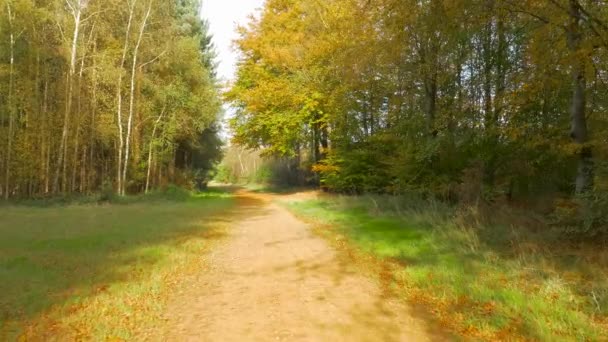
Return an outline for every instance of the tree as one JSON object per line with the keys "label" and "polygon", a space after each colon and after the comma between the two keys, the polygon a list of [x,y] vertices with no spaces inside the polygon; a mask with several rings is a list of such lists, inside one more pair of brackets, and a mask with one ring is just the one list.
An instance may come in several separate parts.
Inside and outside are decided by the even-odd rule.
{"label": "tree", "polygon": [[[158,1],[30,0],[2,0],[3,15],[0,19],[0,166],[2,197],[32,197],[63,194],[74,192],[87,193],[98,191],[106,184],[113,184],[119,193],[146,191],[173,182],[190,183],[193,164],[176,169],[177,147],[183,143],[200,142],[200,137],[220,119],[221,109],[217,85],[211,67],[212,56],[204,23],[198,19],[199,1]],[[219,141],[208,140],[203,144],[219,144]]]}
{"label": "tree", "polygon": [[497,1],[493,0],[419,1],[380,0],[374,3],[359,0],[313,1],[291,0],[268,0],[258,20],[243,28],[237,44],[242,53],[236,80],[226,97],[239,109],[231,123],[235,142],[251,148],[261,148],[264,154],[306,159],[302,164],[317,172],[323,185],[331,190],[354,192],[368,191],[397,193],[415,191],[452,200],[467,197],[458,189],[471,188],[475,198],[494,200],[499,198],[532,200],[556,194],[585,195],[598,190],[594,168],[606,162],[606,76],[608,37],[608,8],[600,1],[558,0]]}

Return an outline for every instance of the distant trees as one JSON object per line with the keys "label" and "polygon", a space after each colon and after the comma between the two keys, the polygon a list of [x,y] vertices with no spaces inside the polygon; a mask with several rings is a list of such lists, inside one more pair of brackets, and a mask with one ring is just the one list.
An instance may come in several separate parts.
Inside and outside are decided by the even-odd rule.
{"label": "distant trees", "polygon": [[274,187],[280,187],[301,186],[306,184],[310,184],[311,174],[299,168],[298,159],[288,157],[268,156],[262,156],[262,151],[248,149],[238,145],[227,146],[224,152],[222,161],[217,168],[214,179],[219,182],[233,184],[251,184],[264,185]]}
{"label": "distant trees", "polygon": [[[221,108],[213,61],[214,56],[206,24],[199,19],[200,1],[120,0],[1,0],[0,33],[0,166],[2,177],[0,191],[4,198],[31,197],[74,192],[87,193],[99,190],[106,183],[121,194],[147,190],[169,182],[186,182],[194,172],[193,160],[199,158],[203,149],[219,150],[220,139],[202,139],[217,123]],[[179,153],[187,155],[186,162],[176,163]],[[218,160],[218,155],[207,155],[210,160]],[[200,144],[216,144],[213,148]],[[180,146],[190,146],[180,152]]]}
{"label": "distant trees", "polygon": [[243,54],[237,80],[226,97],[240,109],[232,122],[236,141],[251,147],[264,147],[268,153],[296,156],[303,149],[309,150],[323,185],[336,191],[358,192],[367,191],[397,193],[407,191],[421,191],[450,199],[459,198],[464,183],[469,182],[488,200],[501,198],[528,200],[561,194],[607,194],[606,182],[598,178],[598,171],[604,170],[608,155],[607,124],[608,7],[601,1],[559,0],[463,0],[447,1],[381,0],[372,2],[360,0],[309,1],[295,0],[268,0],[259,20],[244,28],[238,44]]}

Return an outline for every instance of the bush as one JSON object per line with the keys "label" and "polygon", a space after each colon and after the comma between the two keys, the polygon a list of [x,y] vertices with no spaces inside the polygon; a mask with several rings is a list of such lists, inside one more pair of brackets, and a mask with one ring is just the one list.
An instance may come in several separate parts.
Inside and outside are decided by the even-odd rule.
{"label": "bush", "polygon": [[390,166],[387,160],[391,153],[394,149],[392,144],[382,141],[372,141],[360,143],[349,150],[337,150],[331,151],[326,159],[313,167],[314,171],[320,174],[321,182],[321,186],[331,191],[342,193],[358,194],[363,193],[382,193],[391,192],[391,188],[393,179],[390,174]]}
{"label": "bush", "polygon": [[214,180],[221,183],[230,184],[235,183],[236,181],[234,174],[229,166],[224,164],[220,164],[217,168]]}
{"label": "bush", "polygon": [[187,190],[183,188],[174,185],[170,185],[164,190],[163,195],[163,197],[168,200],[181,201],[186,200],[191,197],[191,193]]}
{"label": "bush", "polygon": [[562,231],[572,238],[585,239],[595,239],[608,236],[608,192],[593,191],[586,194],[579,196],[573,200],[567,199],[562,199],[557,201],[552,217],[553,226]]}
{"label": "bush", "polygon": [[99,193],[97,202],[101,203],[105,203],[114,201],[116,196],[116,194],[114,190],[114,188],[111,182],[105,181],[102,185],[102,187],[100,193]]}
{"label": "bush", "polygon": [[253,175],[249,181],[252,183],[259,184],[270,184],[273,178],[273,172],[272,168],[268,165],[266,164],[262,164],[264,165],[260,166],[256,173],[254,174]]}
{"label": "bush", "polygon": [[554,226],[562,230],[571,237],[583,239],[608,239],[608,184],[604,183],[608,176],[608,164],[600,164],[596,169],[596,185],[594,189],[573,199],[563,199],[556,202],[555,209],[552,216]]}
{"label": "bush", "polygon": [[[149,200],[174,201],[179,202],[188,200],[191,196],[191,192],[184,188],[173,184],[169,184],[165,189],[154,191],[142,196],[138,197],[133,197],[133,199],[140,199]],[[127,197],[126,201],[130,200]]]}

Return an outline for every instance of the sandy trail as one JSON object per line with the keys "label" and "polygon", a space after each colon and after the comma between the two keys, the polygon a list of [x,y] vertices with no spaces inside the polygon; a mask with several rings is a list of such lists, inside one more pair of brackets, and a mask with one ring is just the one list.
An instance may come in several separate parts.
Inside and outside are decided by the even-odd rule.
{"label": "sandy trail", "polygon": [[241,193],[239,197],[239,210],[245,218],[234,223],[225,242],[206,257],[205,264],[209,266],[202,270],[200,276],[175,298],[168,311],[170,330],[165,339],[172,341],[264,341],[275,340],[298,341],[427,341],[441,339],[434,336],[425,322],[414,317],[413,311],[400,301],[386,296],[377,283],[360,274],[322,239],[314,235],[308,226],[297,219],[286,210],[274,203],[265,195]]}

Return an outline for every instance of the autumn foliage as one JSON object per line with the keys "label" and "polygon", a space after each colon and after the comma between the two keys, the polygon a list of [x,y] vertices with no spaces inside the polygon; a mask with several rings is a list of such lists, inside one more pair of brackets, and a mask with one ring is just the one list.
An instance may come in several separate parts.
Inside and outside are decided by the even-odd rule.
{"label": "autumn foliage", "polygon": [[0,5],[0,192],[5,199],[12,199],[95,193],[107,187],[120,194],[149,191],[170,183],[187,185],[204,176],[218,157],[220,143],[215,130],[221,108],[217,82],[214,75],[213,53],[206,25],[199,17],[200,2],[196,0],[163,1],[152,0],[2,0]]}
{"label": "autumn foliage", "polygon": [[[232,121],[236,142],[252,147],[263,147],[267,153],[297,156],[308,150],[323,186],[333,191],[353,193],[369,192],[398,193],[414,191],[452,201],[471,196],[489,202],[504,200],[531,204],[567,198],[577,205],[574,226],[587,225],[597,233],[605,224],[594,203],[605,203],[606,185],[601,178],[608,151],[606,104],[606,71],[608,32],[608,10],[602,2],[570,0],[547,1],[437,0],[424,1],[382,0],[372,2],[359,0],[310,1],[295,0],[268,0],[259,19],[243,29],[237,44],[243,54],[237,79],[227,96],[238,108],[238,114]],[[466,174],[479,175],[468,185]],[[463,194],[462,187],[475,190],[475,194]]]}

